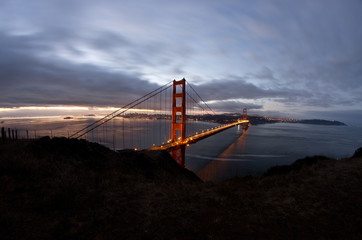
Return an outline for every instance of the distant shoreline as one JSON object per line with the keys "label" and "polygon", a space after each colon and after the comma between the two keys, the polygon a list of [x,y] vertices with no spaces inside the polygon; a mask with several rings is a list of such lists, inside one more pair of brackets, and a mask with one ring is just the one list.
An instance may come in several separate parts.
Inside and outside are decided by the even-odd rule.
{"label": "distant shoreline", "polygon": [[[299,123],[304,124],[323,125],[346,126],[348,125],[342,122],[333,120],[315,119],[297,119],[285,118],[261,116],[254,116],[250,115],[252,116],[247,116],[247,118],[253,126],[254,125],[272,123]],[[238,112],[233,114],[226,114],[208,115],[204,115],[196,116],[196,118],[200,121],[204,121],[215,122],[224,124],[237,121],[237,120],[241,118],[241,116]]]}
{"label": "distant shoreline", "polygon": [[[264,124],[273,123],[296,123],[317,125],[342,126],[347,126],[347,124],[341,121],[318,119],[301,119],[281,118],[277,117],[257,116],[251,116],[246,117],[252,125]],[[232,114],[223,114],[209,115],[211,114],[190,116],[189,115],[188,120],[212,122],[223,124],[234,122],[240,119],[241,117],[240,113],[234,113]],[[50,116],[28,117],[0,117],[1,123],[4,123],[4,120],[9,120],[14,119],[18,120],[20,119],[53,118],[57,118],[65,120],[77,119],[81,116],[64,115],[66,116]],[[151,115],[143,114],[135,114],[133,113],[125,116],[126,118],[149,119]],[[163,115],[153,114],[152,119],[171,119],[167,118]],[[98,117],[104,117],[101,115],[98,116],[93,114],[86,115],[82,115],[81,118],[89,117],[93,118]]]}
{"label": "distant shoreline", "polygon": [[254,125],[260,124],[275,123],[298,123],[303,124],[318,125],[337,126],[346,126],[348,125],[342,122],[333,120],[313,119],[288,119],[278,118],[280,119],[275,118],[255,117],[254,119],[250,119],[250,122]]}

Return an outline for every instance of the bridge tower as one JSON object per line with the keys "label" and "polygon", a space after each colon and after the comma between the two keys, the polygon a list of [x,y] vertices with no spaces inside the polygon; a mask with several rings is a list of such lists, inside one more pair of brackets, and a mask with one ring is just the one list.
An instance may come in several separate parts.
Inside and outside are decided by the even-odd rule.
{"label": "bridge tower", "polygon": [[[185,97],[186,90],[185,85],[186,81],[183,77],[183,79],[179,81],[174,80],[173,83],[172,111],[171,137],[171,142],[175,142],[179,141],[182,142],[185,140],[186,128],[186,95]],[[184,143],[178,147],[171,150],[171,155],[181,166],[185,167],[185,147]]]}
{"label": "bridge tower", "polygon": [[[243,115],[242,120],[247,120],[247,108],[243,108]],[[243,130],[245,133],[248,127],[248,123],[244,123],[242,124],[243,126]]]}
{"label": "bridge tower", "polygon": [[243,108],[243,118],[241,119],[246,120],[247,120],[247,108]]}

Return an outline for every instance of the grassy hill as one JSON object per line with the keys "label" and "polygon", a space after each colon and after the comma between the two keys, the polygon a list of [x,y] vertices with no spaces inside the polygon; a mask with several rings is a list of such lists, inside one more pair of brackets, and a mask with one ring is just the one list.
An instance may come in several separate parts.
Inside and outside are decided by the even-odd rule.
{"label": "grassy hill", "polygon": [[362,239],[362,155],[359,149],[352,158],[336,160],[318,156],[299,160],[289,166],[282,166],[271,168],[263,176],[238,178],[218,183],[204,183],[194,174],[176,164],[167,152],[139,152],[117,153],[97,144],[79,140],[60,138],[43,138],[35,141],[25,142],[21,141],[0,145],[0,239],[177,239]]}

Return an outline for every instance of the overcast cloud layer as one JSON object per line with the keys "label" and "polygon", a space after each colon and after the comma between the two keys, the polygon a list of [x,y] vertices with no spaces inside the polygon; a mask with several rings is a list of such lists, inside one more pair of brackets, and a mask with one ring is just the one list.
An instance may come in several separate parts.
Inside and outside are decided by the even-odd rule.
{"label": "overcast cloud layer", "polygon": [[121,106],[171,80],[185,77],[217,111],[240,111],[245,105],[254,113],[268,113],[291,117],[319,117],[326,116],[338,119],[339,111],[348,111],[349,116],[362,116],[362,1],[358,0],[252,1],[127,1],[109,0],[103,1],[81,0],[72,1],[64,0],[1,0],[0,5],[0,108],[61,105],[80,106]]}

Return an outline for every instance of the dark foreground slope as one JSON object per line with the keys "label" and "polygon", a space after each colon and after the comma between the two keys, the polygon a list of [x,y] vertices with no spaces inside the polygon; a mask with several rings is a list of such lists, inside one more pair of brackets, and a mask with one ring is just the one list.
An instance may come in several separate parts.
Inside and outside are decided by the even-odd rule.
{"label": "dark foreground slope", "polygon": [[264,176],[234,179],[220,183],[203,183],[191,172],[181,168],[164,152],[116,153],[100,145],[77,140],[57,139],[42,139],[30,143],[20,142],[0,146],[0,239],[198,239],[362,239],[362,163],[361,152],[356,152],[354,158],[339,160],[317,157],[299,160],[290,166],[277,167],[269,170]]}

